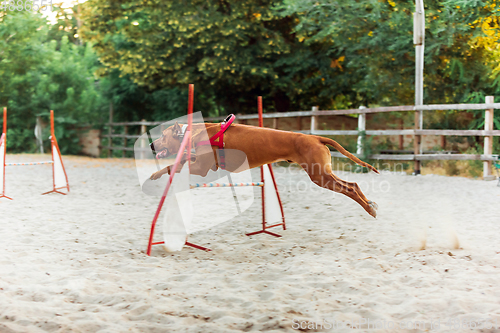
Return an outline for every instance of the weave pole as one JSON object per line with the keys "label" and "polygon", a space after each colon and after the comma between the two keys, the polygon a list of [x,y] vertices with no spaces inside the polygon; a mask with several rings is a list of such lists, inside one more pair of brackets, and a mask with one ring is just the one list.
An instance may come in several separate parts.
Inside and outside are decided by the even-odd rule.
{"label": "weave pole", "polygon": [[2,192],[0,196],[0,198],[6,198],[10,200],[14,200],[13,199],[5,195],[5,176],[6,158],[7,136],[7,109],[5,106],[3,109],[3,129],[2,134],[0,140],[0,153],[1,157],[0,159],[2,163]]}
{"label": "weave pole", "polygon": [[[260,167],[261,181],[266,186],[271,186],[269,183],[269,179],[265,182],[265,167],[267,167],[271,176],[272,185],[274,187],[279,205],[280,208],[282,221],[279,223],[271,225],[267,225],[266,220],[266,204],[265,187],[261,187],[262,200],[262,229],[254,232],[248,233],[245,235],[250,236],[258,234],[263,233],[271,235],[275,237],[283,237],[280,235],[266,230],[275,227],[282,226],[285,231],[286,227],[282,203],[280,198],[271,163]],[[258,107],[259,123],[259,127],[263,127],[263,113],[262,98],[260,95],[258,98]]]}

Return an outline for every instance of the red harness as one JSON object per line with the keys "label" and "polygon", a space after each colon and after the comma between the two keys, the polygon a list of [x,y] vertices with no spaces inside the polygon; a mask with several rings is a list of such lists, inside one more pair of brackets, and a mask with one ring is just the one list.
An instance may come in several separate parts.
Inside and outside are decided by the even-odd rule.
{"label": "red harness", "polygon": [[224,142],[223,140],[224,132],[228,129],[235,119],[235,118],[234,114],[230,114],[230,115],[226,117],[224,121],[221,124],[221,129],[214,136],[209,139],[209,141],[201,141],[196,144],[197,146],[202,145],[209,145],[216,146],[220,149],[224,149]]}
{"label": "red harness", "polygon": [[223,140],[225,131],[228,129],[235,119],[235,115],[233,114],[228,115],[221,124],[221,129],[213,136],[207,141],[201,141],[196,144],[196,146],[205,145],[217,146],[219,148],[220,164],[221,169],[225,169],[225,155],[223,150],[225,145]]}

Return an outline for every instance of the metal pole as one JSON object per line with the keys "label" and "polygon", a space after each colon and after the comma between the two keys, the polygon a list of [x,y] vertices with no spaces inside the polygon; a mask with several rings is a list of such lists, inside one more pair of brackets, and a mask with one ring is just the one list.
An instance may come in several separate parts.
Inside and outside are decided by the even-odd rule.
{"label": "metal pole", "polygon": [[[423,0],[415,0],[414,27],[415,62],[415,106],[423,105],[423,76],[424,70],[425,26],[425,17]],[[423,129],[423,111],[415,111],[415,129]],[[414,155],[422,154],[421,135],[415,135]],[[415,175],[420,174],[420,161],[415,160],[414,167],[414,171]]]}

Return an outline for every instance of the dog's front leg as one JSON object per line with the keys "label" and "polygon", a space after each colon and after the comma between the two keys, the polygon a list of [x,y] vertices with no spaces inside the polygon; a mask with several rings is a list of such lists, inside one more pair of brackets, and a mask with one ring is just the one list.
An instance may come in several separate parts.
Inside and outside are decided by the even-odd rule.
{"label": "dog's front leg", "polygon": [[[165,174],[170,174],[171,169],[173,166],[174,165],[170,165],[161,170],[158,171],[152,174],[150,178],[152,180],[156,180],[160,178]],[[176,173],[180,173],[184,164],[187,161],[185,160],[181,160],[179,165],[176,170]]]}
{"label": "dog's front leg", "polygon": [[172,166],[168,166],[152,174],[150,178],[152,180],[156,180],[160,178],[165,174],[170,174],[170,167]]}

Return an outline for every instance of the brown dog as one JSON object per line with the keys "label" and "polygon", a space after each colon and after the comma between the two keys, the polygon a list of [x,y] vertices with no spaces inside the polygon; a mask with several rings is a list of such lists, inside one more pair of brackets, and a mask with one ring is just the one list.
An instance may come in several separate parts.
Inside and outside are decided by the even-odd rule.
{"label": "brown dog", "polygon": [[[331,156],[330,151],[325,145],[333,146],[338,151],[358,164],[379,173],[377,169],[348,152],[334,140],[323,137],[239,124],[232,124],[224,134],[225,149],[232,149],[244,152],[248,159],[249,168],[253,168],[279,161],[286,161],[298,163],[306,171],[313,182],[322,187],[346,195],[361,205],[371,216],[376,217],[376,210],[378,206],[373,202],[368,200],[356,183],[342,180],[332,173]],[[196,153],[192,156],[191,173],[202,176],[206,175],[210,169],[216,171],[218,166],[217,158],[213,159],[218,148],[204,145],[197,146],[198,141],[202,141],[201,134],[205,128],[210,138],[220,130],[220,124],[207,124],[193,124],[192,131],[192,143]],[[151,144],[151,149],[157,152],[157,158],[163,158],[176,153],[180,149],[182,128],[177,123],[163,131],[162,136]],[[152,174],[151,180],[159,179],[163,175],[170,172],[170,166]],[[231,165],[231,158],[226,162],[226,169],[230,171],[243,171],[237,169],[240,164]],[[186,163],[185,157],[180,163]]]}

